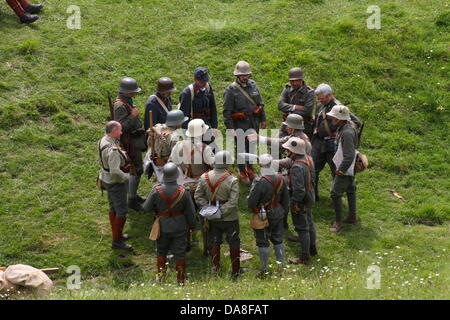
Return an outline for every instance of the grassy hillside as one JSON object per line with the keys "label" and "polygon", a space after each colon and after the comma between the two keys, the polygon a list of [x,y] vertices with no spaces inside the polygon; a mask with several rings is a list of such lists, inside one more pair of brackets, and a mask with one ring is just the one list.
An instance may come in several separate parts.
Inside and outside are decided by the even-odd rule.
{"label": "grassy hillside", "polygon": [[[450,10],[448,1],[381,1],[381,31],[366,28],[367,8],[373,1],[314,0],[304,1],[197,0],[169,1],[80,0],[82,30],[66,29],[67,8],[73,1],[48,2],[39,22],[31,26],[20,25],[4,1],[0,3],[0,174],[0,266],[23,263],[39,267],[59,267],[63,270],[55,277],[58,287],[49,298],[224,299],[363,299],[450,298],[449,229],[450,224],[448,147],[450,86],[449,67],[450,56],[449,41]],[[241,185],[241,246],[256,255],[243,265],[253,270],[235,283],[228,278],[229,258],[222,257],[224,273],[216,278],[208,274],[209,261],[202,258],[198,247],[188,257],[189,283],[183,288],[177,288],[173,271],[165,285],[154,285],[155,245],[148,238],[152,216],[130,211],[127,230],[133,237],[134,254],[118,254],[110,249],[110,229],[107,214],[107,199],[96,190],[94,181],[98,170],[96,141],[101,138],[108,111],[105,94],[115,91],[121,77],[127,75],[137,79],[143,91],[134,102],[142,107],[161,76],[171,76],[179,90],[190,83],[194,68],[202,64],[210,70],[218,104],[222,103],[222,90],[233,80],[232,71],[237,60],[249,60],[265,101],[270,127],[277,128],[281,118],[276,106],[290,67],[302,66],[311,87],[326,81],[333,87],[337,98],[367,122],[361,148],[370,158],[371,169],[358,176],[358,210],[362,223],[348,228],[338,235],[329,234],[328,227],[333,218],[328,199],[330,183],[328,168],[321,174],[321,199],[313,211],[318,230],[319,257],[309,266],[287,266],[282,275],[276,272],[274,256],[271,251],[272,275],[264,282],[254,278],[259,261],[244,201],[249,188]],[[64,287],[68,275],[63,271],[70,265],[79,265],[83,282],[81,290],[71,292]],[[366,290],[367,267],[374,264],[381,267],[381,290]],[[299,245],[287,243],[287,256],[295,256]],[[152,181],[142,181],[140,193],[150,192]],[[408,200],[402,202],[390,193],[392,188]]]}

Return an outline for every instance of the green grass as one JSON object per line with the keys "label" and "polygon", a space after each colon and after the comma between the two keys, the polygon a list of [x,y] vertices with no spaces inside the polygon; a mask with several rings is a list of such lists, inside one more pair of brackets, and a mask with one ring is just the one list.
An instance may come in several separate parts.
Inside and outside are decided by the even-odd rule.
{"label": "green grass", "polygon": [[[380,1],[382,30],[367,30],[366,25],[368,1],[239,1],[95,1],[80,0],[82,30],[67,30],[66,25],[68,1],[47,3],[39,22],[31,26],[20,25],[5,3],[0,4],[1,47],[0,56],[0,265],[23,263],[39,267],[61,267],[61,272],[53,277],[57,285],[49,299],[429,299],[449,299],[450,275],[448,134],[450,90],[448,36],[450,14],[447,1]],[[218,104],[222,103],[222,90],[233,80],[232,69],[238,60],[248,60],[264,97],[270,128],[278,127],[281,118],[276,105],[290,67],[301,65],[311,86],[329,82],[340,101],[349,106],[366,124],[361,150],[368,155],[372,167],[358,177],[358,210],[362,223],[349,227],[337,236],[327,232],[334,215],[328,204],[330,182],[328,168],[321,175],[321,200],[313,210],[318,232],[319,257],[308,267],[291,265],[279,276],[271,252],[271,275],[263,282],[254,278],[259,264],[253,234],[248,225],[249,210],[244,206],[248,187],[241,186],[240,210],[242,247],[256,255],[243,265],[252,269],[236,283],[228,279],[229,259],[223,256],[224,272],[216,277],[209,275],[209,260],[201,258],[200,248],[196,248],[188,257],[189,284],[182,289],[175,285],[175,275],[172,271],[165,285],[154,285],[155,245],[148,238],[152,216],[130,212],[126,229],[133,237],[134,255],[120,255],[110,249],[110,231],[107,216],[107,200],[94,187],[98,168],[96,141],[101,138],[108,113],[106,94],[115,91],[120,78],[125,75],[136,77],[144,91],[134,101],[142,107],[161,76],[171,76],[179,90],[190,83],[194,68],[202,64],[210,70]],[[71,265],[80,265],[83,283],[80,291],[67,291],[65,269]],[[381,290],[366,290],[367,268],[375,263],[381,267]],[[299,247],[287,242],[287,256],[295,256]],[[144,180],[139,192],[149,193],[152,183]],[[406,198],[405,203],[391,195],[389,189],[394,189]],[[13,298],[33,298],[26,293]]]}

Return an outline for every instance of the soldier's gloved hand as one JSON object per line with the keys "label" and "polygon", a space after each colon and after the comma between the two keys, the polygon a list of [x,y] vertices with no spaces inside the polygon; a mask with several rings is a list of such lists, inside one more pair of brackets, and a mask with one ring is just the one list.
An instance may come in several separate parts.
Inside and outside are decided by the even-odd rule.
{"label": "soldier's gloved hand", "polygon": [[131,110],[131,114],[136,117],[139,116],[139,110],[136,108],[132,108]]}
{"label": "soldier's gloved hand", "polygon": [[268,124],[264,121],[265,122],[261,122],[261,127],[262,129],[266,129],[267,125]]}

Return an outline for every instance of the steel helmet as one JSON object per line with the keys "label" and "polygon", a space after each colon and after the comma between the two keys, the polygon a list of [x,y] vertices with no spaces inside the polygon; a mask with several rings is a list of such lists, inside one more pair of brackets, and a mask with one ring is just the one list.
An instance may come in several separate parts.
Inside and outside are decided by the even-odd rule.
{"label": "steel helmet", "polygon": [[305,142],[303,139],[296,137],[291,137],[287,142],[282,145],[282,147],[296,154],[300,155],[304,155],[305,153]]}
{"label": "steel helmet", "polygon": [[327,116],[328,115],[335,118],[339,120],[345,120],[349,121],[351,120],[350,116],[350,112],[348,108],[346,106],[342,105],[335,105],[330,112],[327,113]]}
{"label": "steel helmet", "polygon": [[206,132],[209,128],[202,119],[192,119],[188,124],[188,128],[186,132],[186,136],[194,138],[199,137],[206,133]]}
{"label": "steel helmet", "polygon": [[125,77],[121,79],[119,87],[119,93],[123,93],[127,94],[128,93],[137,93],[141,91],[141,88],[139,88],[136,80],[132,78],[129,77]]}
{"label": "steel helmet", "polygon": [[289,75],[289,80],[303,80],[304,78],[303,72],[301,68],[300,67],[296,67],[291,69],[290,68]]}
{"label": "steel helmet", "polygon": [[234,73],[235,76],[244,75],[248,75],[252,74],[249,63],[245,61],[240,61],[236,64],[235,68]]}
{"label": "steel helmet", "polygon": [[169,162],[165,164],[163,168],[163,182],[173,182],[178,180],[179,174],[178,166],[174,163],[173,162]]}
{"label": "steel helmet", "polygon": [[286,122],[282,123],[291,128],[293,129],[304,130],[304,123],[303,118],[301,115],[292,113],[290,114],[289,114],[286,120]]}
{"label": "steel helmet", "polygon": [[172,80],[173,79],[171,79],[167,77],[163,77],[159,79],[157,83],[157,91],[161,93],[168,92],[172,92],[176,90],[176,89]]}
{"label": "steel helmet", "polygon": [[216,153],[215,158],[215,165],[214,163],[215,168],[219,169],[223,169],[228,167],[229,166],[233,163],[233,160],[230,152],[225,150],[224,150]]}
{"label": "steel helmet", "polygon": [[186,117],[185,117],[184,113],[181,110],[177,109],[176,110],[172,110],[167,114],[167,118],[165,123],[168,127],[181,125],[182,124],[190,118]]}

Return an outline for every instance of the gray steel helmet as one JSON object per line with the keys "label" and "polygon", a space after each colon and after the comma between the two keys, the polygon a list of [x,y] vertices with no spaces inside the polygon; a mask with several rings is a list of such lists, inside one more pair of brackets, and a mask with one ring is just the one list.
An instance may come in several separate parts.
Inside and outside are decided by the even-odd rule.
{"label": "gray steel helmet", "polygon": [[167,77],[163,77],[159,79],[157,83],[157,91],[161,93],[166,92],[172,92],[176,90],[176,89],[172,80],[173,79],[171,79]]}
{"label": "gray steel helmet", "polygon": [[289,114],[286,120],[286,122],[284,122],[288,127],[293,129],[304,130],[304,123],[303,118],[301,115],[292,113],[290,114]]}
{"label": "gray steel helmet", "polygon": [[302,69],[300,67],[297,67],[290,69],[289,74],[289,79],[290,81],[295,80],[304,80],[304,77]]}
{"label": "gray steel helmet", "polygon": [[262,167],[270,167],[272,163],[273,159],[272,155],[268,154],[263,154],[259,156],[259,162]]}
{"label": "gray steel helmet", "polygon": [[139,88],[136,80],[132,78],[128,77],[125,77],[121,79],[119,89],[119,93],[126,93],[124,94],[131,93],[137,93],[141,91],[141,88]]}
{"label": "gray steel helmet", "polygon": [[173,182],[178,180],[179,174],[178,166],[174,163],[173,162],[169,162],[163,166],[163,182]]}
{"label": "gray steel helmet", "polygon": [[228,167],[229,166],[233,163],[233,160],[230,152],[224,150],[216,153],[215,158],[215,168],[219,169],[223,169]]}
{"label": "gray steel helmet", "polygon": [[176,109],[177,110],[172,110],[167,114],[166,123],[165,121],[166,126],[170,127],[175,126],[181,125],[190,118],[186,117],[185,118],[183,111]]}
{"label": "gray steel helmet", "polygon": [[249,63],[245,61],[240,61],[236,64],[235,68],[234,73],[235,76],[244,75],[248,75],[252,74]]}

